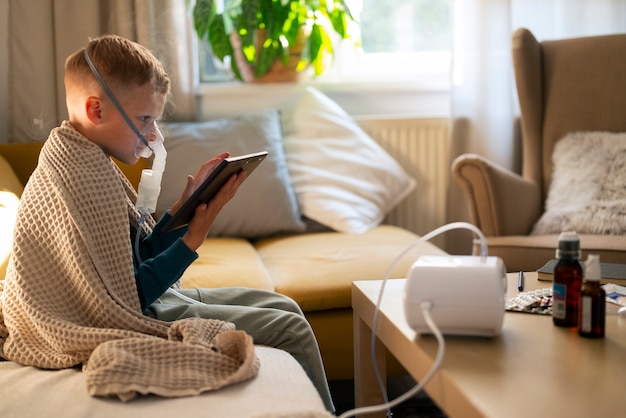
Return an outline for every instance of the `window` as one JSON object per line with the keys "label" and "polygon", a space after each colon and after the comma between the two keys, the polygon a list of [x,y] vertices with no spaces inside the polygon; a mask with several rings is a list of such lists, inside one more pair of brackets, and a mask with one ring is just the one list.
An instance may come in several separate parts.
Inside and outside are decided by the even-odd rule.
{"label": "window", "polygon": [[[450,0],[345,0],[360,21],[362,44],[362,50],[357,51],[346,42],[337,52],[333,67],[317,78],[320,82],[343,83],[378,82],[382,83],[397,82],[406,85],[412,83],[434,85],[447,85],[450,73],[451,49]],[[201,82],[210,82],[230,80],[229,63],[222,63],[212,57],[210,47],[207,42],[200,42],[199,47],[200,76]]]}

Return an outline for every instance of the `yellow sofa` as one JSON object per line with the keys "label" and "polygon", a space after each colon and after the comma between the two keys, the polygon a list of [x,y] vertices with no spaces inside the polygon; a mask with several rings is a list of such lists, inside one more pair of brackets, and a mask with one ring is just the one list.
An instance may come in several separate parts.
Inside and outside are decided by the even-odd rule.
{"label": "yellow sofa", "polygon": [[[266,238],[253,241],[237,237],[210,237],[198,251],[200,257],[186,272],[182,279],[183,287],[202,287],[206,288],[240,286],[272,290],[291,297],[301,306],[313,329],[318,340],[329,380],[348,379],[353,378],[353,359],[351,289],[351,281],[382,279],[388,268],[398,255],[418,238],[416,234],[393,225],[381,225],[361,234],[348,234],[336,232],[303,233]],[[36,164],[41,144],[0,144],[0,190],[8,190],[18,197]],[[417,246],[396,264],[390,277],[403,277],[414,260],[421,254],[446,254],[442,250],[427,242]],[[145,163],[141,162],[133,166],[119,164],[131,182],[136,186]],[[0,254],[0,279],[4,278],[7,254]],[[11,208],[1,208],[0,216],[10,216]],[[3,233],[1,240],[11,239]]]}

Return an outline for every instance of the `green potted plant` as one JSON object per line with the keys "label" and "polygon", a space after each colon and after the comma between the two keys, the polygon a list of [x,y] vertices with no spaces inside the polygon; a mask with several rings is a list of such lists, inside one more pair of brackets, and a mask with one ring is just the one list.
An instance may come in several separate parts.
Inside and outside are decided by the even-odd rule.
{"label": "green potted plant", "polygon": [[[201,39],[207,37],[215,57],[222,61],[230,57],[232,71],[239,80],[248,81],[292,81],[297,79],[297,73],[311,67],[315,75],[320,75],[325,69],[339,39],[360,39],[352,33],[358,28],[356,22],[344,0],[197,0],[193,9],[193,20],[197,36]],[[282,72],[279,76],[270,76],[270,70]],[[218,4],[224,4],[218,10]]]}

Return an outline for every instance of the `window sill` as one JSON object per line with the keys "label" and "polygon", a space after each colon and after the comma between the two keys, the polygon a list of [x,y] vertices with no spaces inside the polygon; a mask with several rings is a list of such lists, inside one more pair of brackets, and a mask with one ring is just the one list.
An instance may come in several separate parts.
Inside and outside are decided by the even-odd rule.
{"label": "window sill", "polygon": [[450,115],[449,84],[445,78],[429,78],[422,81],[410,82],[384,81],[363,81],[341,82],[326,80],[314,80],[297,83],[263,83],[253,84],[229,81],[225,82],[203,83],[197,87],[198,108],[198,117],[202,120],[225,117],[269,107],[284,109],[293,105],[303,90],[310,86],[319,90],[338,103],[352,116],[415,117],[446,117]]}

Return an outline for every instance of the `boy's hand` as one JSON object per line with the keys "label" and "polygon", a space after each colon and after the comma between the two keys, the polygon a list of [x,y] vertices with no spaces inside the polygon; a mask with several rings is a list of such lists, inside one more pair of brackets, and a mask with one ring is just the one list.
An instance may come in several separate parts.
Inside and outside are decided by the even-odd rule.
{"label": "boy's hand", "polygon": [[[218,192],[207,204],[200,204],[196,207],[194,216],[189,223],[187,232],[182,238],[186,245],[193,251],[197,250],[206,238],[209,230],[223,206],[231,200],[246,177],[245,170],[239,173],[232,175],[222,188]],[[219,164],[222,160],[228,157],[230,153],[221,153],[202,165],[195,178],[188,175],[187,184],[179,200],[174,204],[170,210],[172,215],[181,208],[184,202],[194,193],[197,188]]]}
{"label": "boy's hand", "polygon": [[228,158],[230,154],[228,152],[224,152],[217,155],[203,164],[199,169],[199,170],[195,177],[190,175],[188,176],[186,185],[180,197],[173,205],[170,209],[170,214],[174,215],[191,196],[210,174],[224,159]]}
{"label": "boy's hand", "polygon": [[221,210],[232,198],[236,193],[239,187],[245,179],[247,175],[246,171],[242,171],[237,174],[233,174],[225,184],[213,198],[207,204],[203,203],[196,207],[195,213],[188,226],[188,229],[182,239],[188,247],[194,251],[198,249],[205,240],[210,228]]}

